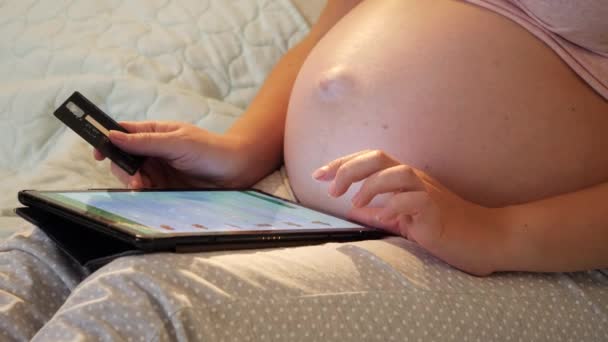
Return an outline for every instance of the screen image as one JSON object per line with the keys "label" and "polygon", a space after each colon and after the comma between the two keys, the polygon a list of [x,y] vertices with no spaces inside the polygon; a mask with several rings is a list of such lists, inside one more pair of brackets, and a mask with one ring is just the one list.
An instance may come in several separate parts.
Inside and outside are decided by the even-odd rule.
{"label": "screen image", "polygon": [[121,226],[142,234],[154,234],[207,233],[231,231],[303,230],[308,229],[353,229],[365,227],[332,216],[311,210],[290,202],[254,191],[148,191],[136,192],[88,191],[86,192],[42,192],[41,195],[51,200],[85,212],[89,215],[103,218],[117,223]]}

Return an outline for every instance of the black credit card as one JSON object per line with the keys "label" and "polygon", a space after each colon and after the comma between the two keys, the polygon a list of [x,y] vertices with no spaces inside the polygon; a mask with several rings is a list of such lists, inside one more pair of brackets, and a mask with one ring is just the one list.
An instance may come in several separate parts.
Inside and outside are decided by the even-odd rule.
{"label": "black credit card", "polygon": [[112,144],[108,137],[108,133],[111,129],[128,133],[125,129],[109,116],[78,92],[74,92],[59,108],[55,110],[54,115],[61,121],[103,154],[132,176],[137,171],[143,162],[143,158],[125,152]]}

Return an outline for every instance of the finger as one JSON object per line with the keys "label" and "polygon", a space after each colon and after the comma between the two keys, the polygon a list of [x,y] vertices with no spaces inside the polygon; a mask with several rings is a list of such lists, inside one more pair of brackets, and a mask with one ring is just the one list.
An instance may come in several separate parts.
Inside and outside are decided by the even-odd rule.
{"label": "finger", "polygon": [[153,186],[153,184],[150,177],[146,174],[144,173],[140,173],[141,175],[141,188],[152,188]]}
{"label": "finger", "polygon": [[163,133],[150,132],[132,133],[128,134],[118,131],[112,130],[108,136],[112,143],[124,151],[138,155],[164,158],[171,159],[174,154],[179,152],[179,149],[176,149],[177,140],[171,132]]}
{"label": "finger", "polygon": [[147,187],[145,183],[143,174],[140,171],[130,177],[130,181],[129,186],[130,189],[139,189]]}
{"label": "finger", "polygon": [[93,149],[93,153],[94,159],[96,159],[98,161],[102,161],[106,158],[97,148]]}
{"label": "finger", "polygon": [[355,157],[345,162],[337,169],[335,178],[329,188],[330,195],[337,197],[342,195],[347,191],[351,184],[362,180],[370,176],[379,171],[399,164],[400,163],[382,151],[372,151]]}
{"label": "finger", "polygon": [[442,227],[439,209],[427,192],[421,191],[416,192],[407,192],[394,195],[384,208],[378,214],[378,220],[386,224],[392,223],[396,221],[400,232],[403,236],[416,241],[427,248],[438,241],[442,233]]}
{"label": "finger", "polygon": [[394,222],[383,222],[378,220],[378,215],[383,208],[379,208],[363,207],[361,208],[354,208],[348,213],[348,217],[353,220],[358,222],[364,225],[373,227],[381,229],[396,235],[401,235],[399,227],[396,221]]}
{"label": "finger", "polygon": [[317,180],[325,181],[333,179],[338,168],[344,163],[353,158],[362,154],[370,152],[371,151],[366,149],[334,160],[326,165],[321,167],[313,172],[312,177]]}
{"label": "finger", "polygon": [[145,183],[143,179],[143,176],[141,172],[138,172],[132,176],[131,175],[131,179],[129,187],[132,189],[140,189],[146,187]]}
{"label": "finger", "polygon": [[129,175],[123,170],[114,163],[112,162],[110,165],[110,170],[111,172],[123,185],[128,186],[130,179]]}
{"label": "finger", "polygon": [[170,179],[167,175],[166,171],[167,165],[159,159],[153,158],[148,158],[144,163],[140,169],[139,172],[141,176],[141,187],[145,188],[164,187],[171,187]]}
{"label": "finger", "polygon": [[139,172],[137,172],[133,177],[128,174],[122,169],[117,165],[115,163],[111,163],[111,173],[124,185],[129,188],[137,188],[138,183],[139,179],[138,174],[139,176]]}
{"label": "finger", "polygon": [[172,121],[122,121],[118,123],[129,132],[132,133],[141,133],[148,132],[163,133],[173,131],[179,127],[179,123]]}
{"label": "finger", "polygon": [[[154,132],[167,132],[172,131],[176,129],[177,123],[175,122],[146,121],[137,122],[132,121],[122,121],[118,123],[129,132],[133,133]],[[94,149],[93,155],[96,160],[101,161],[107,157],[101,153],[98,149]]]}
{"label": "finger", "polygon": [[367,205],[376,195],[391,192],[416,191],[426,191],[425,185],[416,173],[414,169],[406,165],[402,164],[378,171],[366,179],[363,183],[359,191],[352,199],[353,206],[360,207]]}

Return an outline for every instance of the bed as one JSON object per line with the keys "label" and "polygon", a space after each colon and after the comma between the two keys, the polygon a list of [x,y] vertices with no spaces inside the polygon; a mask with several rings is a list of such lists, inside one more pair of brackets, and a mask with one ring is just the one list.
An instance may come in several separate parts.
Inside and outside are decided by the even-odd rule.
{"label": "bed", "polygon": [[[0,4],[0,169],[0,237],[5,237],[25,227],[25,223],[13,214],[19,190],[117,187],[121,185],[110,175],[108,162],[97,163],[92,159],[91,147],[52,116],[53,110],[77,89],[118,120],[177,120],[190,122],[215,132],[223,132],[241,115],[275,62],[305,35],[324,4],[324,0],[121,0],[69,1],[3,0]],[[384,298],[370,292],[356,298],[357,306],[351,306],[345,297],[301,296],[280,305],[259,302],[250,305],[260,312],[304,305],[302,311],[332,307],[353,311],[352,316],[369,318],[372,335],[353,335],[348,321],[338,320],[345,329],[339,336],[319,335],[313,330],[310,339],[395,339],[426,340],[430,338],[461,340],[608,340],[608,276],[602,271],[572,274],[541,275],[509,273],[481,279],[464,274],[427,255],[413,244],[392,237],[389,248],[379,245],[377,255],[358,254],[356,247],[333,245],[337,254],[363,259],[370,269],[348,270],[359,275],[367,275],[369,282],[384,277],[395,282]],[[284,172],[278,170],[259,183],[258,187],[283,197],[290,197]],[[391,248],[409,248],[417,272],[410,277],[392,271],[404,260],[391,260]],[[412,286],[415,290],[411,297],[400,296],[399,286]],[[293,336],[284,334],[279,336],[305,339],[307,331]],[[336,317],[318,315],[329,322]],[[421,295],[433,293],[428,302]],[[300,257],[294,250],[294,261]],[[296,331],[295,325],[286,331]],[[230,265],[230,256],[224,256]]]}
{"label": "bed", "polygon": [[[16,194],[21,189],[30,188],[49,189],[115,187],[120,185],[109,173],[108,162],[98,163],[91,158],[91,149],[87,144],[53,117],[52,111],[75,90],[80,91],[117,120],[176,120],[190,122],[215,132],[222,132],[242,113],[273,65],[284,52],[304,36],[323,5],[324,1],[255,0],[231,1],[107,1],[4,1],[0,3],[0,76],[0,190],[0,236],[8,236],[21,226],[21,221],[13,215],[13,208],[17,206]],[[266,189],[277,194],[286,194],[275,185]]]}

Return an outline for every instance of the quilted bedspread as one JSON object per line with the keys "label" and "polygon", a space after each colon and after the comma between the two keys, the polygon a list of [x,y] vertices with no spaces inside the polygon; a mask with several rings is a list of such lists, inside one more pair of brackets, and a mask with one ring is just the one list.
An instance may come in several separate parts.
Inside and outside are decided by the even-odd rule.
{"label": "quilted bedspread", "polygon": [[109,173],[107,162],[98,163],[93,160],[90,146],[53,116],[53,110],[77,89],[117,120],[175,120],[191,122],[215,132],[222,132],[242,113],[271,68],[285,51],[300,40],[308,30],[308,24],[289,0],[64,0],[48,1],[26,0],[0,0],[0,223],[0,230],[17,204],[17,190],[28,188],[58,189],[120,186]]}
{"label": "quilted bedspread", "polygon": [[[84,282],[65,305],[55,282],[45,267],[64,283],[77,283],[56,253],[48,253],[47,243],[26,233],[7,242],[18,252],[4,257],[5,289],[0,312],[9,312],[3,326],[34,333],[43,313],[30,322],[23,319],[30,302],[35,311],[64,305],[46,332],[48,340],[68,340],[72,336],[99,333],[99,327],[161,341],[198,332],[211,340],[277,339],[346,340],[490,340],[605,341],[608,334],[608,279],[605,271],[546,274],[501,273],[489,278],[477,278],[455,270],[404,239],[395,238],[285,249],[192,255],[162,254],[121,258]],[[117,120],[177,120],[191,122],[218,133],[224,130],[241,114],[278,58],[308,32],[308,23],[289,0],[0,0],[0,238],[19,228],[21,220],[12,215],[19,189],[55,189],[121,186],[109,173],[107,162],[94,162],[90,146],[53,116],[53,110],[77,89]],[[297,4],[311,4],[314,0],[292,0]]]}

